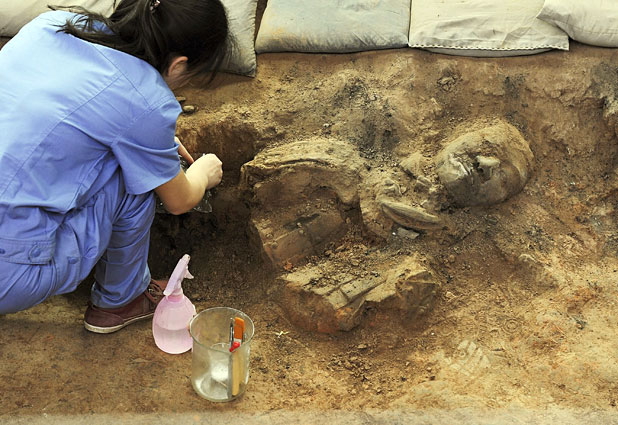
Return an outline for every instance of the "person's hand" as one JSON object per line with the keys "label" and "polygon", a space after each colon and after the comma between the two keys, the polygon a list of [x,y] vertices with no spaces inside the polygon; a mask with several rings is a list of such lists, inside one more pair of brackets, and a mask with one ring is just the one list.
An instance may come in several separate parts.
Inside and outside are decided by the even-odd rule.
{"label": "person's hand", "polygon": [[189,165],[193,164],[195,161],[191,155],[188,151],[183,145],[178,137],[175,137],[175,140],[179,145],[178,151],[179,155],[187,161]]}
{"label": "person's hand", "polygon": [[215,154],[210,153],[202,156],[195,161],[188,171],[192,169],[198,168],[200,174],[208,178],[208,183],[206,187],[206,190],[210,189],[217,185],[221,182],[223,172],[222,169],[222,163],[219,159]]}
{"label": "person's hand", "polygon": [[187,212],[196,206],[203,198],[206,190],[210,189],[220,183],[222,178],[222,162],[213,154],[208,154],[199,158],[184,171],[180,169],[176,177],[154,189],[168,211],[173,214],[182,214]]}

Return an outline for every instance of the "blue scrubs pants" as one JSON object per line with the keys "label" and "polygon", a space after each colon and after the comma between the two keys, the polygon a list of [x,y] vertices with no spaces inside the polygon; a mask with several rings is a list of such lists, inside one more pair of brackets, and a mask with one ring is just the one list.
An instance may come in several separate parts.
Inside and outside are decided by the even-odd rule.
{"label": "blue scrubs pants", "polygon": [[147,263],[151,225],[154,217],[155,204],[153,191],[139,195],[128,194],[119,169],[102,189],[98,192],[82,207],[69,213],[56,232],[56,246],[52,261],[44,265],[12,263],[0,260],[0,314],[12,313],[32,307],[51,296],[71,292],[95,269],[95,282],[92,288],[91,299],[94,305],[104,308],[120,307],[127,304],[145,291],[150,281],[150,273]]}

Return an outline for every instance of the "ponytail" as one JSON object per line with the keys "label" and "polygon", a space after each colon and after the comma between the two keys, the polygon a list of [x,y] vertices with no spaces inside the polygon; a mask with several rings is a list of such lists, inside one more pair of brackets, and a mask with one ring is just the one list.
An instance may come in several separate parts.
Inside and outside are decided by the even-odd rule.
{"label": "ponytail", "polygon": [[[76,19],[69,20],[58,30],[87,41],[119,50],[144,60],[163,74],[175,56],[187,56],[187,72],[191,75],[210,73],[211,81],[220,67],[226,53],[226,42],[228,35],[228,23],[224,7],[219,0],[121,0],[110,17],[106,17],[79,7],[67,8],[79,15]],[[58,8],[50,6],[53,10]]]}

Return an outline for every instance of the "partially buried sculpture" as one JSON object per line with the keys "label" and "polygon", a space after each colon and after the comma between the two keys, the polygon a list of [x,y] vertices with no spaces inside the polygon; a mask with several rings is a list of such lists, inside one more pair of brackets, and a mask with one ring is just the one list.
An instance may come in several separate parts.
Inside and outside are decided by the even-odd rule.
{"label": "partially buried sculpture", "polygon": [[489,127],[462,135],[450,143],[437,155],[435,162],[439,179],[456,205],[460,206],[491,205],[502,202],[521,191],[525,185],[529,177],[534,158],[527,142],[516,128],[509,124],[500,122]]}

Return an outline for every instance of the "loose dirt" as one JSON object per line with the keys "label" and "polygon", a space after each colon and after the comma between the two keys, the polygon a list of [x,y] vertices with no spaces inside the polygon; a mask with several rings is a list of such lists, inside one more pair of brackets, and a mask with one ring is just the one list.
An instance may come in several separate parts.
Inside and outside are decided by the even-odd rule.
{"label": "loose dirt", "polygon": [[[402,406],[454,408],[468,406],[503,407],[515,404],[532,407],[553,406],[613,408],[616,404],[618,369],[613,360],[618,352],[616,311],[618,166],[616,132],[607,116],[608,103],[616,89],[617,51],[573,44],[570,53],[553,52],[536,56],[499,59],[449,57],[412,50],[401,50],[343,55],[261,54],[257,79],[227,76],[210,90],[188,88],[181,92],[199,112],[181,118],[178,131],[194,153],[213,151],[223,158],[227,175],[213,200],[214,217],[175,218],[176,231],[169,232],[170,221],[157,220],[171,240],[158,246],[175,246],[173,258],[186,251],[194,252],[197,279],[189,285],[194,296],[210,305],[235,305],[247,310],[259,324],[252,384],[272,388],[263,402],[274,408],[311,406],[329,408],[397,407]],[[264,148],[316,136],[352,141],[372,167],[397,170],[402,159],[417,151],[430,158],[458,135],[487,125],[498,118],[511,122],[528,141],[535,156],[533,175],[521,194],[491,207],[452,208],[445,212],[456,226],[438,235],[426,234],[412,241],[402,238],[375,239],[358,221],[351,224],[347,236],[304,263],[338,255],[340,270],[353,272],[369,259],[373,270],[383,274],[379,259],[420,253],[443,284],[434,310],[412,323],[370,309],[361,324],[351,332],[326,335],[302,332],[280,307],[278,277],[294,268],[270,270],[245,234],[252,206],[250,194],[242,192],[237,165]]]}
{"label": "loose dirt", "polygon": [[[615,411],[618,400],[618,286],[618,143],[612,106],[618,92],[618,50],[597,48],[572,43],[571,51],[512,58],[488,59],[453,57],[406,49],[338,55],[306,54],[260,54],[256,79],[222,74],[212,87],[188,87],[176,93],[197,111],[180,117],[177,132],[193,155],[214,151],[224,161],[224,182],[212,192],[213,214],[158,215],[152,230],[151,265],[154,276],[166,276],[183,253],[190,253],[194,280],[184,282],[185,291],[199,309],[222,305],[238,308],[252,317],[257,328],[251,356],[251,377],[244,397],[220,406],[201,400],[190,387],[190,355],[168,356],[155,349],[148,323],[138,324],[110,336],[89,335],[79,324],[89,296],[86,283],[74,294],[54,298],[29,311],[0,319],[0,378],[3,402],[0,413],[12,415],[77,412],[110,413],[188,412],[208,410],[250,412],[279,410],[452,409],[464,407],[498,409],[588,408]],[[439,232],[422,232],[416,239],[375,236],[352,208],[345,235],[318,252],[284,268],[272,266],[251,234],[251,217],[256,205],[251,192],[241,181],[241,166],[266,148],[315,137],[350,141],[370,167],[400,176],[400,163],[416,151],[430,159],[458,135],[485,127],[500,118],[518,128],[534,154],[533,172],[522,192],[494,206],[440,209],[452,225]],[[384,274],[394,258],[417,254],[441,285],[433,309],[412,321],[379,309],[367,308],[359,325],[350,331],[324,334],[302,330],[282,307],[282,276],[308,264],[336,256],[342,272],[365,268]],[[431,160],[424,169],[429,175],[435,171]],[[412,190],[413,181],[397,181]]]}

